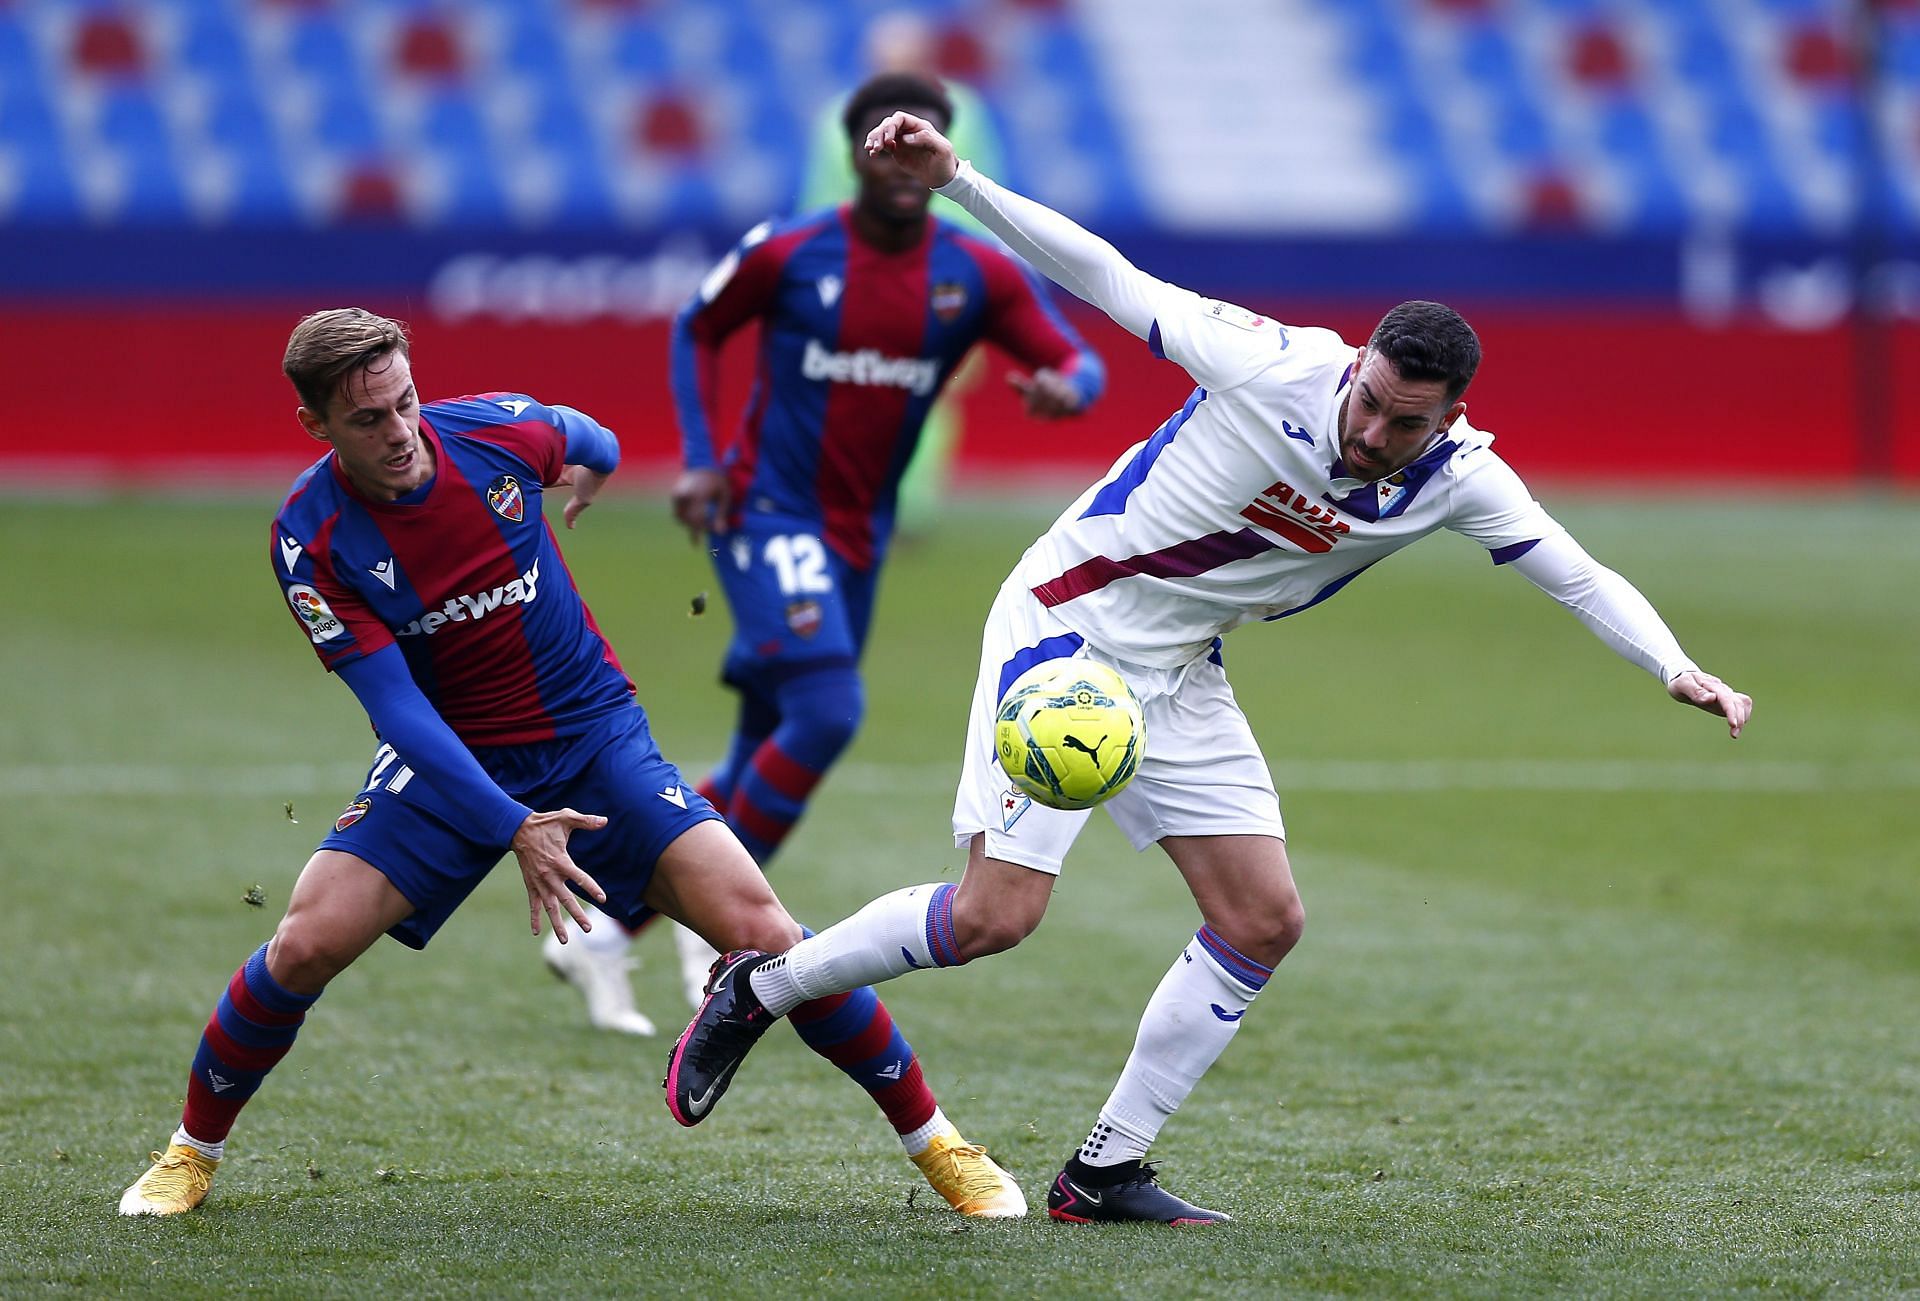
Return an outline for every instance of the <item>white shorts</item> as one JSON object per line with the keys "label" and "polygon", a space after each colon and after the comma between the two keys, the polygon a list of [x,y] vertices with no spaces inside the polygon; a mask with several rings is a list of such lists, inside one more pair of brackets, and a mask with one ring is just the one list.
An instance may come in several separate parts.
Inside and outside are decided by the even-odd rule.
{"label": "white shorts", "polygon": [[981,662],[970,712],[965,755],[953,819],[955,843],[962,848],[983,831],[987,856],[1058,875],[1065,855],[1092,811],[1060,811],[1038,804],[1012,785],[995,756],[995,716],[1007,684],[1038,662],[1054,658],[1089,657],[1119,670],[1142,704],[1146,730],[1145,752],[1130,784],[1103,806],[1138,852],[1166,836],[1252,834],[1284,838],[1284,827],[1270,771],[1228,683],[1219,652],[1176,669],[1149,668],[1118,660],[1089,645],[1019,584],[1010,579],[997,596],[984,630]]}

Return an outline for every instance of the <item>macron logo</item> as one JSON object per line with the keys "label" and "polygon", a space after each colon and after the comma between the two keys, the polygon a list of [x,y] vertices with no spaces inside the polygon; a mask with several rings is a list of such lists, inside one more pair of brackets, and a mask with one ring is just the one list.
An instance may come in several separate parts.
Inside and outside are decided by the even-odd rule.
{"label": "macron logo", "polygon": [[295,566],[302,552],[302,547],[293,538],[282,534],[279,540],[280,551],[286,571],[289,575],[293,574]]}
{"label": "macron logo", "polygon": [[431,635],[449,623],[478,621],[497,609],[533,602],[537,595],[539,568],[537,560],[524,574],[508,583],[481,593],[452,597],[439,609],[428,612],[397,631],[397,636]]}
{"label": "macron logo", "polygon": [[802,361],[802,374],[809,380],[843,383],[872,387],[891,387],[907,390],[918,396],[924,396],[932,391],[938,378],[937,364],[933,359],[889,357],[870,347],[849,353],[828,351],[816,339],[808,339]]}
{"label": "macron logo", "polygon": [[685,796],[680,786],[673,786],[662,790],[659,794],[665,800],[684,810],[688,807]]}
{"label": "macron logo", "polygon": [[503,401],[496,403],[518,418],[531,405],[528,401],[516,399],[512,401]]}

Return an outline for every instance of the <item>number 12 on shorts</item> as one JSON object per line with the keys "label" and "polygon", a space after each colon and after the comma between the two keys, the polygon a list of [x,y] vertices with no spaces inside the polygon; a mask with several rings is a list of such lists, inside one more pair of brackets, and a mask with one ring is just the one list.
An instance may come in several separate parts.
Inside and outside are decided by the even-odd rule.
{"label": "number 12 on shorts", "polygon": [[785,595],[817,594],[833,591],[833,581],[827,570],[827,558],[821,539],[807,534],[771,536],[766,542],[763,551],[763,559],[774,568],[781,592]]}

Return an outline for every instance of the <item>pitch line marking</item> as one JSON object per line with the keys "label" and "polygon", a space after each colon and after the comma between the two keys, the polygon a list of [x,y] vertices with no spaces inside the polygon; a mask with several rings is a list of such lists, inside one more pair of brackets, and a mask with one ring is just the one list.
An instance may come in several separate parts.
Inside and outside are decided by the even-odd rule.
{"label": "pitch line marking", "polygon": [[[1828,764],[1787,760],[1708,764],[1679,760],[1563,759],[1486,760],[1331,760],[1272,764],[1278,792],[1463,793],[1490,792],[1795,794],[1920,791],[1920,762]],[[364,762],[206,766],[187,768],[158,761],[0,764],[0,798],[83,798],[107,796],[253,796],[325,793],[328,799],[355,793],[365,779]],[[951,790],[958,778],[958,762],[895,764],[859,761],[837,767],[827,783],[863,795]],[[705,773],[708,765],[696,762],[682,767],[686,773]]]}

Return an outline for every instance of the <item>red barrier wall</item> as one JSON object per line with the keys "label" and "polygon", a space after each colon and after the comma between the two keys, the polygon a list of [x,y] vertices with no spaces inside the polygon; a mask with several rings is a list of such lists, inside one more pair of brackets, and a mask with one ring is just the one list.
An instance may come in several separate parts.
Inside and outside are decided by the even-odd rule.
{"label": "red barrier wall", "polygon": [[[1500,435],[1499,449],[1521,472],[1545,479],[1646,482],[1709,491],[1745,483],[1846,482],[1860,473],[1853,340],[1847,328],[1796,334],[1753,324],[1705,331],[1668,312],[1581,311],[1560,313],[1469,308],[1488,357],[1469,399],[1470,419]],[[5,424],[0,427],[0,474],[6,481],[287,477],[318,454],[293,421],[294,397],[276,370],[287,332],[308,305],[249,305],[80,308],[66,306],[0,308]],[[666,374],[667,325],[450,325],[414,318],[416,371],[426,396],[513,388],[586,409],[622,434],[629,470],[665,473],[675,465],[677,444]],[[994,477],[1046,469],[1092,476],[1181,403],[1192,381],[1103,318],[1084,311],[1075,320],[1107,359],[1111,384],[1105,401],[1078,421],[1044,425],[1024,419],[996,356],[966,396],[965,471]],[[1920,328],[1906,327],[1895,342],[1893,466],[1907,484],[1920,482]],[[1372,313],[1345,307],[1320,312],[1295,305],[1282,318],[1329,324],[1358,340],[1372,325]],[[733,407],[743,396],[751,349],[743,335],[728,353]],[[406,303],[375,306],[409,317]]]}

